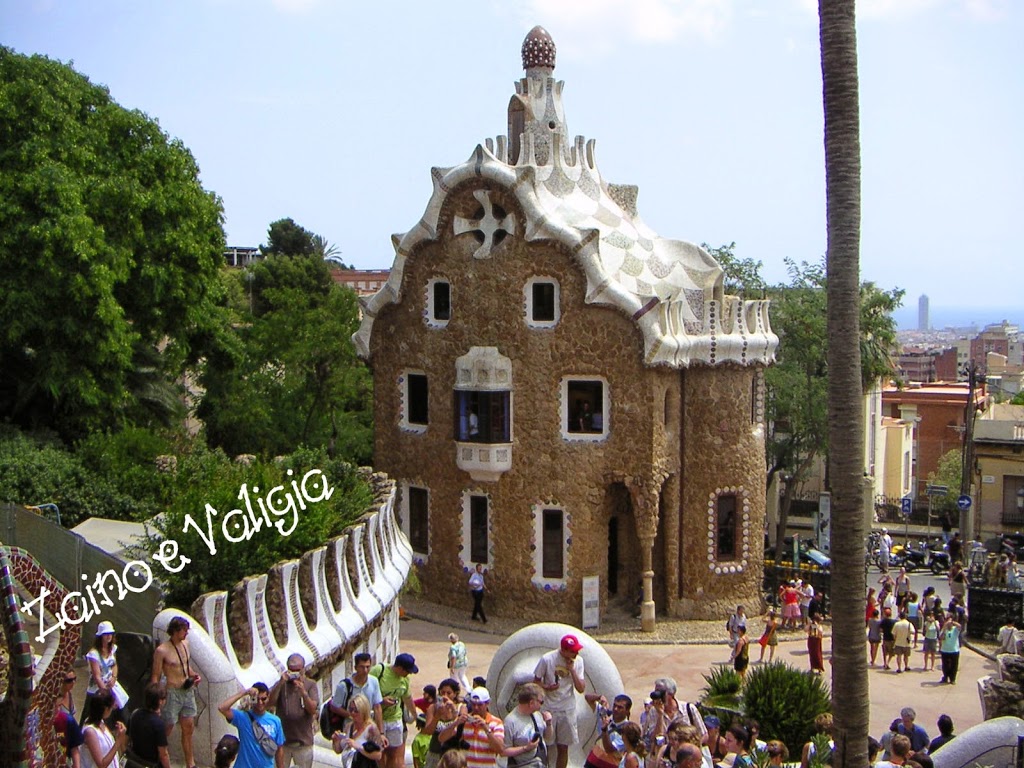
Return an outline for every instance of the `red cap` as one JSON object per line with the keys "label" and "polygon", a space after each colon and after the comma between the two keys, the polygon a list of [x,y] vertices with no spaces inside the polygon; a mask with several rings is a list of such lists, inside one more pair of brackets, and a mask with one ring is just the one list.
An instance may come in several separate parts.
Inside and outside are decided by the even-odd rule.
{"label": "red cap", "polygon": [[579,653],[583,647],[576,635],[569,635],[565,635],[561,640],[561,650],[575,653]]}

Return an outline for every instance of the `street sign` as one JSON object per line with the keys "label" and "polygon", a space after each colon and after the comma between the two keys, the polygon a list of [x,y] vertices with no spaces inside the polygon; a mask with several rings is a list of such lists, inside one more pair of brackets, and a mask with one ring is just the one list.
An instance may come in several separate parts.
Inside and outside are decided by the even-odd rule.
{"label": "street sign", "polygon": [[901,499],[901,511],[904,516],[908,517],[912,514],[913,504],[913,500],[910,496],[906,496]]}
{"label": "street sign", "polygon": [[972,505],[972,499],[970,495],[964,494],[959,496],[957,503],[958,509],[963,512],[969,511]]}
{"label": "street sign", "polygon": [[939,496],[946,495],[949,491],[949,487],[944,485],[928,485],[926,489],[927,495],[932,496]]}

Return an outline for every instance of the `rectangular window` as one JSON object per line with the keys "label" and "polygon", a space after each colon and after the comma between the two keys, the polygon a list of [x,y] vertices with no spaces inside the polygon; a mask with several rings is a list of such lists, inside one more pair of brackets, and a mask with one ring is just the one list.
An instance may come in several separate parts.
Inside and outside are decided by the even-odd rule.
{"label": "rectangular window", "polygon": [[605,433],[606,417],[604,387],[603,382],[590,380],[568,380],[567,385],[567,432],[575,434],[601,434]]}
{"label": "rectangular window", "polygon": [[407,374],[407,399],[406,404],[407,408],[406,417],[409,424],[428,425],[428,383],[427,376],[422,374]]}
{"label": "rectangular window", "polygon": [[732,493],[718,496],[717,503],[717,520],[716,553],[718,560],[731,560],[736,558],[738,540],[737,533],[738,529],[737,520],[737,498]]}
{"label": "rectangular window", "polygon": [[488,563],[488,498],[484,496],[472,495],[470,499],[470,558],[473,563]]}
{"label": "rectangular window", "polygon": [[548,282],[534,282],[532,286],[532,320],[536,322],[553,322],[556,318],[556,295],[555,284]]}
{"label": "rectangular window", "polygon": [[1002,520],[1003,524],[1018,526],[1024,523],[1024,477],[1005,475],[1003,479],[1003,501]]}
{"label": "rectangular window", "polygon": [[451,304],[450,283],[442,281],[433,282],[433,317],[435,320],[446,321],[450,319],[451,315]]}
{"label": "rectangular window", "polygon": [[408,487],[408,494],[409,535],[410,543],[414,552],[426,555],[429,551],[428,547],[429,539],[429,495],[426,489],[415,487]]}
{"label": "rectangular window", "polygon": [[552,509],[544,509],[543,515],[542,531],[543,535],[542,548],[542,577],[548,579],[559,579],[564,578],[564,526],[562,510]]}
{"label": "rectangular window", "polygon": [[456,440],[460,442],[503,443],[511,442],[510,434],[511,416],[511,393],[507,391],[475,391],[455,390],[455,430]]}

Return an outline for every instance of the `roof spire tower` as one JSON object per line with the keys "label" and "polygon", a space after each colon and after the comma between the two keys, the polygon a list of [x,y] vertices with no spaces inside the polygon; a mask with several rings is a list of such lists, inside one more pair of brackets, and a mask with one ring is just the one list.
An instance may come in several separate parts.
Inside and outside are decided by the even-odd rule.
{"label": "roof spire tower", "polygon": [[564,148],[567,144],[567,133],[561,96],[564,83],[556,81],[553,76],[556,57],[556,46],[549,33],[542,26],[536,26],[527,34],[522,46],[522,61],[526,76],[516,83],[516,93],[510,100],[508,111],[509,162],[514,165],[518,163],[524,147],[532,144],[533,158],[525,158],[526,162],[544,165],[551,161],[553,136],[557,135],[561,138],[557,145]]}

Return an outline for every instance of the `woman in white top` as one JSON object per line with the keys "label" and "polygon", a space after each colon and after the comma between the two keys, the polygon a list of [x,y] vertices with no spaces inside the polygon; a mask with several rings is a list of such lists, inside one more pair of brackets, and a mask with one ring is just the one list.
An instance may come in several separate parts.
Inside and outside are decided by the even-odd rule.
{"label": "woman in white top", "polygon": [[86,704],[83,725],[84,744],[80,752],[81,768],[118,768],[118,754],[125,752],[127,733],[123,722],[116,722],[114,732],[104,722],[110,718],[114,708],[113,696],[108,692],[99,692],[91,697]]}
{"label": "woman in white top", "polygon": [[363,694],[356,694],[349,703],[348,711],[351,722],[347,737],[336,731],[332,739],[334,752],[342,754],[342,766],[363,765],[368,760],[378,764],[383,754],[380,734],[372,718],[369,700]]}
{"label": "woman in white top", "polygon": [[[89,663],[90,677],[85,704],[88,708],[90,699],[100,693],[112,694],[117,681],[118,670],[116,658],[115,629],[110,621],[101,621],[98,626],[95,635],[94,647],[86,654],[86,659]],[[115,704],[115,720],[122,720],[119,708]]]}

